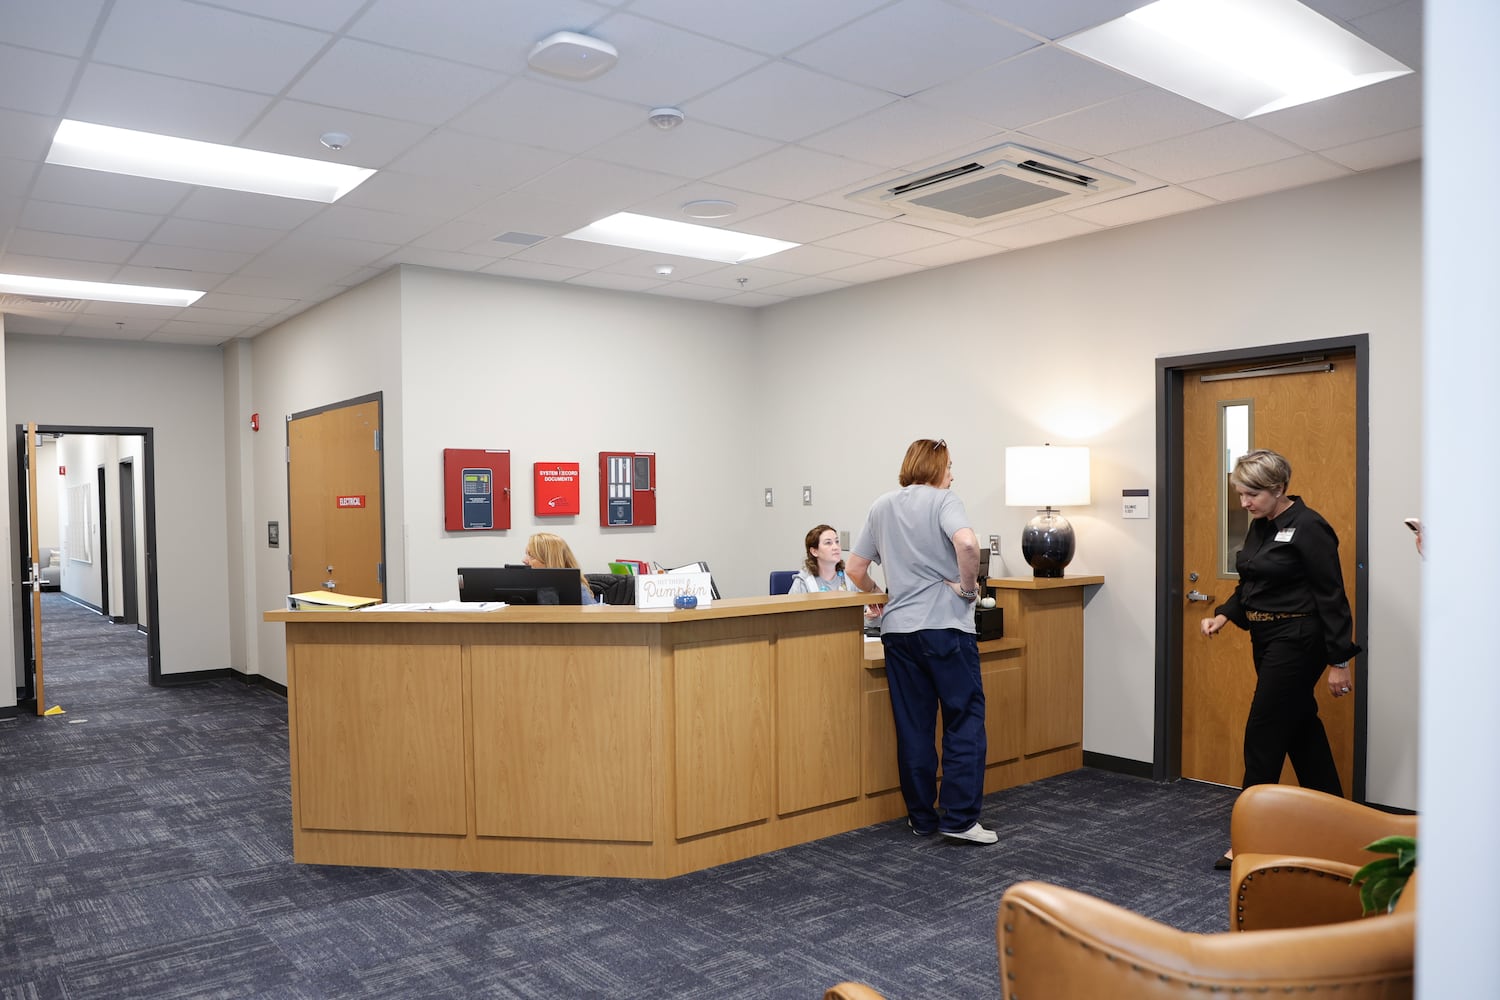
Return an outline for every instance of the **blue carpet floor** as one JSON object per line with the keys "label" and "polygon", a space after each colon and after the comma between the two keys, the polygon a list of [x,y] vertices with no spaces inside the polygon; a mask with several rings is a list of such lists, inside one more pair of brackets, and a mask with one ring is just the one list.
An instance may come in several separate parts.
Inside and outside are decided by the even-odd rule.
{"label": "blue carpet floor", "polygon": [[285,699],[230,679],[156,690],[147,685],[143,636],[52,593],[46,600],[46,692],[67,715],[0,721],[0,1000],[154,998],[763,998],[815,1000],[828,985],[847,978],[868,982],[893,999],[925,997],[993,1000],[998,994],[994,923],[999,895],[1011,882],[1035,877],[1087,891],[1186,931],[1227,929],[1227,877],[1208,868],[1225,843],[1234,790],[1188,782],[1163,784],[1087,769],[988,796],[981,819],[1000,833],[999,845],[981,848],[913,837],[899,820],[664,882],[307,866],[292,863]]}

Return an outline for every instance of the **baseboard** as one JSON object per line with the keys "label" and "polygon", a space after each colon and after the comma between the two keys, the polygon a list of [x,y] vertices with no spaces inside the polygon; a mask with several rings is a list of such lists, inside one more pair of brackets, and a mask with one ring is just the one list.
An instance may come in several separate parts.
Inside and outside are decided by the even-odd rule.
{"label": "baseboard", "polygon": [[285,686],[258,674],[249,674],[230,669],[229,675],[232,679],[249,686],[262,687],[284,698],[287,696],[287,690]]}
{"label": "baseboard", "polygon": [[10,719],[19,717],[19,706],[0,706],[0,720]]}
{"label": "baseboard", "polygon": [[1145,762],[1088,751],[1083,751],[1083,766],[1129,776],[1149,779],[1153,778],[1153,766],[1151,762]]}

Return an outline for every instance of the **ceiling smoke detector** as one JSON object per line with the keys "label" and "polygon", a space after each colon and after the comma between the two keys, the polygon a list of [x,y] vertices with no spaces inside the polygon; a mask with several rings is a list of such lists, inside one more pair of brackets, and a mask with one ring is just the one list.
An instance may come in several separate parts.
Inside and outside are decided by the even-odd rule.
{"label": "ceiling smoke detector", "polygon": [[700,199],[685,203],[682,207],[683,214],[691,218],[707,220],[725,218],[737,212],[737,205],[731,201],[719,199]]}
{"label": "ceiling smoke detector", "polygon": [[341,151],[350,143],[351,137],[346,133],[335,131],[324,132],[320,137],[321,144],[331,151]]}
{"label": "ceiling smoke detector", "polygon": [[618,52],[610,43],[574,32],[559,31],[541,40],[533,47],[528,58],[530,67],[540,72],[566,79],[580,81],[592,79],[606,72],[614,66],[618,59]]}
{"label": "ceiling smoke detector", "polygon": [[674,129],[685,120],[685,115],[681,110],[669,107],[659,107],[651,110],[648,116],[650,123],[659,129],[664,131]]}

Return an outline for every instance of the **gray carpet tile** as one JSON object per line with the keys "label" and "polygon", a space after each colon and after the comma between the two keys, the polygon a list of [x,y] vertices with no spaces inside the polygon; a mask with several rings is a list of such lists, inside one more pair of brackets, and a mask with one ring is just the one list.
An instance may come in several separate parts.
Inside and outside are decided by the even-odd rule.
{"label": "gray carpet tile", "polygon": [[1188,782],[1162,784],[1086,769],[987,797],[982,820],[1000,833],[999,846],[983,848],[912,836],[899,820],[670,880],[624,880],[312,866],[293,864],[285,699],[229,678],[158,689],[146,684],[144,637],[56,594],[47,594],[47,699],[68,713],[51,719],[26,716],[0,724],[0,1000],[245,997],[290,1000],[345,998],[750,998],[815,1000],[829,983],[851,978],[869,982],[892,997],[994,998],[997,994],[994,925],[999,895],[1017,879],[1043,879],[1087,891],[1185,931],[1218,931],[1227,928],[1227,877],[1208,868],[1224,846],[1234,790]]}

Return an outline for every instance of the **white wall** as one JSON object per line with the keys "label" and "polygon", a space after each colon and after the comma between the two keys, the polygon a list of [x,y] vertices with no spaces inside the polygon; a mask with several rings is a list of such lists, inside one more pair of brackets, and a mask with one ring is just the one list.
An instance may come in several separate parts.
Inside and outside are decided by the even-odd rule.
{"label": "white wall", "polygon": [[[404,569],[399,546],[392,543],[402,522],[404,503],[400,440],[401,402],[400,286],[397,272],[392,270],[253,339],[248,381],[240,369],[247,361],[237,356],[232,399],[239,411],[222,415],[220,441],[229,451],[228,464],[253,492],[253,498],[239,507],[254,527],[246,533],[238,524],[230,539],[233,560],[248,566],[254,575],[234,613],[244,622],[246,648],[235,647],[234,660],[277,683],[286,684],[284,629],[261,621],[263,611],[284,606],[290,582],[285,531],[287,526],[286,421],[292,415],[378,392],[383,392],[384,462],[388,599],[402,601]],[[278,521],[284,534],[279,548],[269,548],[265,529],[268,521]],[[261,413],[261,431],[252,433],[248,427],[249,412]]]}
{"label": "white wall", "polygon": [[[1106,575],[1086,614],[1085,748],[1141,762],[1152,760],[1155,651],[1156,434],[1154,368],[1156,358],[1367,332],[1370,336],[1370,447],[1369,797],[1408,808],[1416,805],[1417,571],[1410,535],[1399,521],[1419,508],[1414,456],[1420,454],[1420,169],[1409,165],[770,307],[762,311],[760,432],[772,450],[763,466],[779,497],[813,484],[815,507],[781,506],[759,519],[758,550],[800,542],[802,530],[822,519],[856,533],[870,499],[893,487],[905,445],[918,436],[945,437],[954,451],[956,486],[980,535],[1002,534],[1005,572],[1025,575],[1017,537],[1032,512],[1003,506],[1003,448],[1012,444],[1085,444],[1091,448],[1094,507],[1065,511],[1078,530],[1078,553],[1069,571]],[[1132,486],[1152,489],[1153,520],[1122,520],[1118,497]],[[849,419],[807,420],[807,407],[815,398],[847,406]]]}
{"label": "white wall", "polygon": [[[228,665],[226,521],[222,490],[225,472],[223,440],[219,433],[224,409],[221,356],[218,349],[11,335],[4,341],[8,423],[153,428],[154,440],[158,576],[161,616],[161,671],[166,674],[222,669]],[[9,466],[15,468],[14,437],[8,438]],[[143,535],[145,509],[138,512]]]}
{"label": "white wall", "polygon": [[38,545],[57,549],[61,543],[59,511],[61,499],[59,488],[60,477],[57,472],[59,465],[56,439],[46,438],[36,448],[37,474],[37,500],[36,504],[37,526]]}
{"label": "white wall", "polygon": [[[746,531],[757,513],[759,462],[751,458],[761,412],[753,313],[725,306],[407,267],[402,272],[405,485],[408,592],[414,600],[454,599],[457,566],[520,563],[526,539],[535,531],[554,531],[567,539],[587,572],[607,572],[610,559],[637,558],[675,565],[704,559],[725,596],[764,594],[769,568],[747,542]],[[508,532],[445,532],[441,474],[443,448],[509,448],[513,489],[512,527]],[[658,526],[602,529],[599,524],[598,454],[600,450],[657,452]],[[533,464],[556,460],[580,464],[580,515],[540,518],[533,512]]]}

